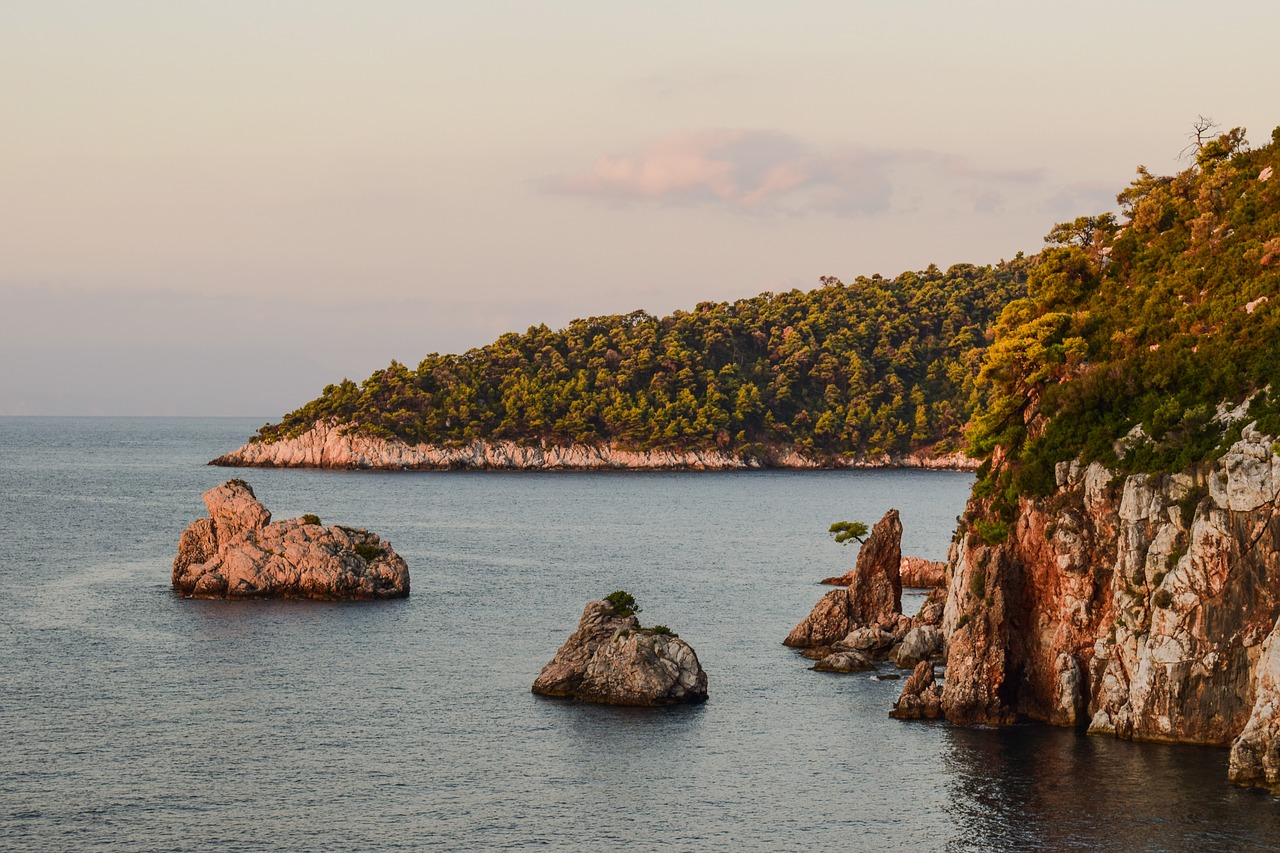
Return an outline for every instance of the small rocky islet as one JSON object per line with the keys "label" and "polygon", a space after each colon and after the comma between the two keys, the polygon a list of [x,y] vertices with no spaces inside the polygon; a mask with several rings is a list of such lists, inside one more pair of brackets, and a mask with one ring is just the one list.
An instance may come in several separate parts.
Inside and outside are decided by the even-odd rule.
{"label": "small rocky islet", "polygon": [[589,602],[585,607],[578,626],[532,684],[532,692],[549,697],[572,698],[606,704],[636,706],[663,706],[704,702],[707,698],[707,676],[691,646],[664,626],[641,627],[634,598],[623,591],[616,591],[602,600]]}
{"label": "small rocky islet", "polygon": [[826,594],[784,640],[785,645],[801,649],[804,657],[817,661],[812,668],[820,672],[849,673],[875,670],[878,661],[888,659],[901,669],[914,669],[891,716],[907,719],[938,718],[941,714],[940,693],[933,679],[933,661],[943,656],[944,640],[941,626],[946,590],[934,588],[914,618],[901,613],[901,568],[906,561],[901,554],[902,525],[898,511],[891,508],[873,528],[858,554],[855,568],[845,576],[824,581],[842,586]]}
{"label": "small rocky islet", "polygon": [[384,539],[364,529],[337,525],[323,526],[315,515],[275,522],[246,481],[232,479],[202,494],[210,516],[193,522],[182,532],[172,570],[172,586],[181,597],[215,599],[283,599],[368,600],[404,597],[410,593],[410,578],[407,564]]}

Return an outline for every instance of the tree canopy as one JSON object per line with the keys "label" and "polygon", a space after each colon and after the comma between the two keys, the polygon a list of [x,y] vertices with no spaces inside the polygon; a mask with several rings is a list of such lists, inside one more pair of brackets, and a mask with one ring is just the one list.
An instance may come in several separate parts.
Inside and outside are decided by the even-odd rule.
{"label": "tree canopy", "polygon": [[795,449],[818,458],[904,453],[923,448],[957,450],[974,401],[975,384],[989,327],[1006,303],[1025,294],[1028,260],[1020,256],[993,266],[956,265],[943,272],[934,266],[893,279],[860,277],[847,284],[827,277],[816,290],[767,293],[731,302],[705,302],[663,318],[643,312],[579,319],[559,331],[540,325],[459,355],[430,354],[413,370],[395,361],[359,384],[349,380],[325,388],[321,396],[260,431],[256,439],[268,442],[299,434],[324,418],[361,433],[441,446],[456,446],[478,439],[554,444],[607,443],[627,449],[715,449],[750,456],[767,447]]}
{"label": "tree canopy", "polygon": [[[1070,459],[1099,460],[1122,472],[1179,470],[1222,453],[1250,420],[1270,435],[1280,435],[1280,386],[1273,387],[1280,362],[1280,174],[1280,127],[1266,146],[1252,151],[1241,128],[1201,143],[1193,166],[1172,177],[1157,177],[1140,165],[1134,182],[1117,196],[1124,222],[1105,216],[1081,218],[1055,227],[1046,239],[1051,244],[1030,264],[1026,294],[1005,306],[978,375],[979,404],[968,434],[970,452],[985,457],[997,453],[976,489],[996,497],[995,506],[1010,520],[1018,494],[1043,494],[1052,489],[1054,464]],[[1221,417],[1219,409],[1249,404],[1244,420]]]}

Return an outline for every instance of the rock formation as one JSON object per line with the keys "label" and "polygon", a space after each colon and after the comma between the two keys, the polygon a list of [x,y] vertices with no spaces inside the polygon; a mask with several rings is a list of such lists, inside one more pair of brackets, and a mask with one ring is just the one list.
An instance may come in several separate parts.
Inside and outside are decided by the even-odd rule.
{"label": "rock formation", "polygon": [[607,600],[587,603],[577,628],[537,677],[532,687],[533,693],[557,697],[569,697],[616,705],[657,706],[706,701],[707,696],[707,677],[693,649],[676,635],[640,627],[638,619],[628,612],[622,616]]}
{"label": "rock formation", "polygon": [[872,668],[876,660],[890,657],[903,668],[913,668],[919,660],[936,658],[942,653],[942,633],[938,626],[942,619],[945,590],[936,589],[929,595],[916,618],[901,614],[900,547],[902,528],[897,510],[890,510],[874,527],[858,554],[855,569],[846,576],[847,586],[827,593],[804,620],[791,631],[783,644],[803,649],[804,656],[819,661],[812,669],[831,672],[856,672]]}
{"label": "rock formation", "polygon": [[542,445],[502,440],[478,440],[456,447],[416,444],[360,433],[349,426],[322,421],[300,435],[271,442],[253,441],[212,461],[211,465],[238,467],[281,467],[416,470],[577,470],[612,469],[663,470],[735,470],[757,468],[871,468],[894,467],[946,470],[972,470],[978,463],[963,454],[934,455],[922,453],[851,460],[813,458],[787,448],[766,449],[761,457],[746,457],[714,450],[688,451],[657,450],[633,451],[601,444]]}
{"label": "rock formation", "polygon": [[903,556],[901,563],[900,572],[901,582],[904,587],[919,588],[939,588],[946,585],[945,575],[946,567],[946,561],[930,561],[912,556]]}
{"label": "rock formation", "polygon": [[900,547],[902,527],[897,510],[891,509],[874,527],[859,552],[850,582],[845,588],[833,590],[821,599],[806,619],[796,626],[784,641],[785,645],[802,648],[827,645],[846,636],[854,627],[876,623],[898,616],[901,610]]}
{"label": "rock formation", "polygon": [[257,500],[249,484],[235,478],[203,494],[210,518],[196,520],[182,533],[172,572],[173,589],[186,598],[238,598],[384,599],[409,595],[409,573],[405,561],[392,550],[390,543],[363,529],[310,523],[314,517],[272,522],[270,512]]}
{"label": "rock formation", "polygon": [[[947,719],[962,723],[1006,723],[1021,715],[1060,725],[1088,724],[1090,732],[1127,738],[1224,746],[1233,743],[1231,777],[1243,783],[1273,785],[1280,781],[1280,695],[1280,627],[1280,460],[1273,452],[1272,438],[1245,426],[1242,438],[1219,459],[1178,475],[1117,477],[1102,465],[1059,464],[1056,491],[1044,499],[1020,499],[1017,520],[1002,541],[987,542],[973,528],[954,546],[952,576],[943,624],[949,646],[943,704]],[[973,499],[966,516],[977,517],[984,511],[983,498]]]}
{"label": "rock formation", "polygon": [[912,674],[904,683],[902,693],[889,715],[893,718],[906,720],[919,719],[938,719],[942,717],[941,693],[935,679],[933,662],[922,660],[915,667]]}
{"label": "rock formation", "polygon": [[[913,556],[902,556],[899,573],[902,587],[921,588],[940,588],[946,586],[945,579],[946,561],[929,561]],[[853,582],[857,569],[851,569],[843,575],[826,578],[819,582],[824,585],[841,586],[848,586]]]}

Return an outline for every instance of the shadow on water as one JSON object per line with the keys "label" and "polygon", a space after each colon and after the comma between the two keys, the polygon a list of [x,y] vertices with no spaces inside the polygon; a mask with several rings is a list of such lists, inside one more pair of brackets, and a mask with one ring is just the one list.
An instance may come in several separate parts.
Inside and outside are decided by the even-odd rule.
{"label": "shadow on water", "polygon": [[1280,839],[1274,835],[1280,801],[1258,791],[1237,788],[1226,783],[1227,751],[1213,748],[1125,742],[1105,737],[1090,737],[1079,731],[1028,724],[1009,729],[947,728],[943,764],[952,781],[949,809],[957,831],[949,850],[1229,851],[1280,850]]}

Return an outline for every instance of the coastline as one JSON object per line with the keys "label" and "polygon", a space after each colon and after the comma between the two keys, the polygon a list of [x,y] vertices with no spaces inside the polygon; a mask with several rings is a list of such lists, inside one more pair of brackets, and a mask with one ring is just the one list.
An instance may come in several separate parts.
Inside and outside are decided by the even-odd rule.
{"label": "coastline", "polygon": [[403,441],[344,432],[340,425],[321,422],[298,436],[269,443],[252,442],[210,461],[208,465],[224,467],[305,468],[351,470],[375,470],[578,471],[615,470],[658,471],[719,471],[781,469],[810,470],[899,468],[962,471],[974,471],[980,463],[959,452],[943,455],[917,453],[898,456],[884,455],[853,459],[824,459],[807,456],[789,448],[772,448],[761,456],[745,456],[712,450],[686,451],[659,450],[632,451],[605,445],[580,444],[562,445],[524,445],[508,440],[496,441],[476,440],[460,447],[443,447],[425,444],[411,445]]}

